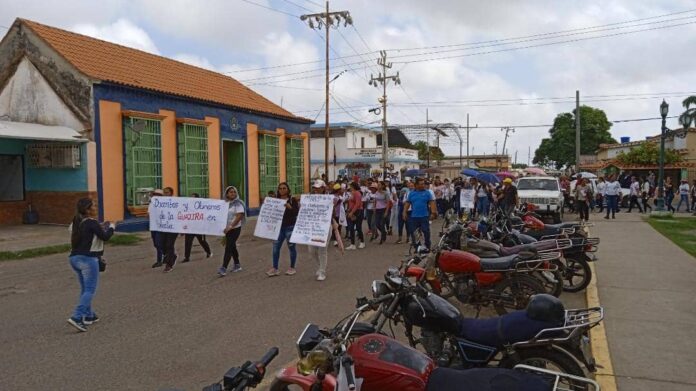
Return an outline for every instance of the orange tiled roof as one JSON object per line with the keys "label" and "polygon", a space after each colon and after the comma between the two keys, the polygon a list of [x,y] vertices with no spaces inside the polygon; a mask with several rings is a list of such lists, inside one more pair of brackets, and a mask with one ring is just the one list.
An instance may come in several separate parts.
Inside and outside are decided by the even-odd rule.
{"label": "orange tiled roof", "polygon": [[94,79],[211,102],[307,123],[312,120],[296,116],[230,77],[170,59],[127,47],[45,25],[24,19],[18,19],[18,22],[27,26],[81,72]]}
{"label": "orange tiled roof", "polygon": [[[610,166],[614,166],[623,169],[653,169],[658,167],[658,164],[653,165],[631,164],[623,164],[619,162],[615,159],[611,159],[585,165],[581,164],[580,167],[587,170],[598,170],[603,169]],[[696,164],[691,162],[677,162],[679,163],[668,164],[666,163],[664,167],[667,169],[686,168],[691,168],[696,167]]]}

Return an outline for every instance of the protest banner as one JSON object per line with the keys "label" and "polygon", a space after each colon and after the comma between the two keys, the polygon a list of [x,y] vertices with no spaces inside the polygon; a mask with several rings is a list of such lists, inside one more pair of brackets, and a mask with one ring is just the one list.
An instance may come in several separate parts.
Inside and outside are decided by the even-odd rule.
{"label": "protest banner", "polygon": [[270,197],[266,197],[262,206],[261,207],[254,232],[254,236],[274,240],[278,239],[284,214],[285,213],[287,200]]}
{"label": "protest banner", "polygon": [[460,207],[463,209],[473,209],[475,206],[475,189],[461,189],[460,194]]}
{"label": "protest banner", "polygon": [[299,244],[303,244],[320,247],[326,247],[328,243],[328,238],[331,227],[331,221],[333,210],[333,195],[306,194],[301,196],[300,209],[294,229],[289,242]]}
{"label": "protest banner", "polygon": [[150,231],[190,234],[198,234],[218,236],[224,236],[224,230],[227,224],[228,205],[227,201],[204,198],[175,197],[153,197],[149,206]]}

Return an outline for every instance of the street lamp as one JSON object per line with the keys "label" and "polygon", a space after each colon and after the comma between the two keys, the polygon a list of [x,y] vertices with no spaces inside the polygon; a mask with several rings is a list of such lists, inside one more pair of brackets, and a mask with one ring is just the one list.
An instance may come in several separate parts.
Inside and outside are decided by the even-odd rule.
{"label": "street lamp", "polygon": [[662,123],[660,139],[659,169],[658,182],[658,188],[655,212],[665,212],[664,201],[664,166],[665,144],[665,139],[668,137],[678,137],[682,138],[685,137],[691,122],[691,118],[683,122],[683,129],[671,130],[666,127],[666,120],[669,110],[669,105],[663,98],[663,102],[660,105],[660,114],[662,118]]}

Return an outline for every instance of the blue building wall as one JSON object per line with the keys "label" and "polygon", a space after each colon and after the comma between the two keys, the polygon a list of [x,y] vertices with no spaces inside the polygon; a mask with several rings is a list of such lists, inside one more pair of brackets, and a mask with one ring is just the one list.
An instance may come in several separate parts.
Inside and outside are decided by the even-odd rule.
{"label": "blue building wall", "polygon": [[[100,143],[100,127],[98,109],[100,100],[106,100],[120,103],[123,110],[128,110],[157,113],[161,110],[170,110],[175,112],[177,117],[203,120],[206,116],[218,118],[220,122],[220,129],[221,139],[236,140],[246,140],[248,122],[256,124],[259,130],[269,130],[274,131],[278,128],[282,128],[289,134],[298,134],[309,129],[309,124],[293,122],[288,120],[255,114],[242,110],[238,110],[222,105],[194,100],[193,99],[154,92],[108,83],[100,83],[93,86],[93,103],[95,110],[95,140],[97,144],[97,180],[99,204],[102,205],[101,151],[99,147]],[[145,229],[140,221],[137,228],[123,226],[123,230]],[[245,181],[249,187],[248,174],[248,165],[246,164]],[[233,116],[236,120],[237,128],[233,130],[231,123]],[[250,214],[257,214],[258,210],[251,210]],[[220,171],[224,176],[224,166]],[[248,143],[244,142],[245,146],[248,149]],[[100,210],[100,217],[104,212]],[[249,156],[247,151],[245,156]],[[248,190],[246,194],[248,199]],[[137,221],[141,219],[133,219]]]}
{"label": "blue building wall", "polygon": [[27,144],[39,143],[42,141],[34,140],[2,139],[0,142],[0,154],[21,155],[25,156],[24,163],[25,191],[88,191],[87,174],[87,158],[86,143],[81,144],[81,166],[75,169],[65,168],[30,168],[25,153],[25,148]]}

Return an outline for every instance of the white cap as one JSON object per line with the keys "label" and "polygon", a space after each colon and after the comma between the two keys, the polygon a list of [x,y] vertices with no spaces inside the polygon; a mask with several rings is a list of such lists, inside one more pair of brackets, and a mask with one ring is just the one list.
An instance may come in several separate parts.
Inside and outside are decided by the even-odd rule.
{"label": "white cap", "polygon": [[313,186],[315,188],[319,188],[326,187],[326,185],[324,181],[320,179],[318,179],[314,181]]}

